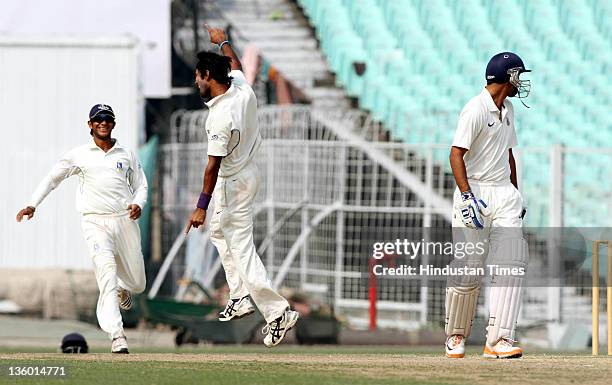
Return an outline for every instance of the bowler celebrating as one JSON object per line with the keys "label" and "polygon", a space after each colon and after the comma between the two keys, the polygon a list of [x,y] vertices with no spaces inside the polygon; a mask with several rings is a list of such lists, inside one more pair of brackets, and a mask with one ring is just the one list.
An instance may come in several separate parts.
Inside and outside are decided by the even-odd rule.
{"label": "bowler celebrating", "polygon": [[225,321],[246,316],[254,312],[253,301],[266,320],[264,344],[270,348],[281,342],[287,331],[295,325],[299,317],[297,312],[290,310],[288,302],[272,288],[264,266],[256,250],[253,240],[253,202],[259,187],[260,176],[253,159],[261,144],[261,139],[258,126],[256,97],[241,70],[241,64],[228,41],[224,30],[207,26],[211,43],[219,45],[222,55],[210,52],[199,52],[195,73],[195,82],[209,110],[205,126],[208,139],[208,162],[204,174],[203,189],[194,212],[191,216],[186,231],[192,226],[197,228],[205,222],[206,212],[212,197],[214,197],[214,209],[210,224],[211,240],[218,251],[225,271],[231,297],[218,320]]}
{"label": "bowler celebrating", "polygon": [[129,353],[119,308],[128,310],[132,304],[131,293],[141,293],[145,288],[145,273],[139,227],[136,221],[140,216],[147,199],[147,182],[141,166],[135,154],[110,136],[115,126],[115,116],[111,106],[97,103],[90,111],[88,124],[93,141],[68,151],[39,184],[26,207],[17,213],[17,221],[21,222],[24,216],[32,218],[37,208],[44,198],[64,180],[78,174],[80,181],[76,194],[76,208],[82,215],[82,228],[94,265],[96,278],[100,293],[97,305],[97,317],[101,328],[108,333],[112,342],[111,353]]}
{"label": "bowler celebrating", "polygon": [[[514,124],[514,109],[507,97],[525,98],[530,90],[530,80],[520,80],[521,73],[528,72],[519,56],[510,52],[496,54],[489,62],[486,69],[487,85],[478,96],[471,99],[462,110],[451,149],[450,162],[457,186],[454,196],[453,241],[485,245],[481,252],[454,258],[450,265],[482,269],[487,256],[491,265],[522,273],[526,270],[529,258],[528,248],[522,233],[522,222],[525,212],[521,195],[518,189],[516,169],[512,149],[518,144]],[[522,356],[522,348],[514,346],[514,332],[520,307],[523,274],[506,275],[493,273],[490,281],[487,338],[483,356],[490,358],[516,358]],[[446,356],[453,358],[463,358],[465,350],[465,339],[469,336],[476,309],[481,280],[481,276],[450,276],[448,282],[446,297]]]}

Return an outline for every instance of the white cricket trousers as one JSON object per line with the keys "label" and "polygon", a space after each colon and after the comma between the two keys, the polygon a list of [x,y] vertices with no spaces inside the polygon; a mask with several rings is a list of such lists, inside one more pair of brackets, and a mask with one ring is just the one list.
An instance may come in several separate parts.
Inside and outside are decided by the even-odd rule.
{"label": "white cricket trousers", "polygon": [[127,209],[125,213],[104,215],[88,214],[82,216],[82,227],[85,239],[93,260],[96,278],[100,293],[97,304],[97,317],[101,329],[108,333],[111,339],[124,336],[123,325],[119,307],[118,292],[119,287],[127,290],[133,294],[144,292],[146,281],[144,263],[141,247],[140,229],[137,222],[130,219]]}
{"label": "white cricket trousers", "polygon": [[234,175],[229,177],[218,177],[213,195],[214,199],[214,209],[210,224],[211,240],[218,250],[225,272],[230,292],[230,299],[238,299],[250,294],[252,299],[268,323],[283,315],[285,309],[289,307],[288,301],[273,289],[265,268],[255,248],[253,237],[253,202],[259,187],[260,181],[258,169],[255,164],[251,163]]}
{"label": "white cricket trousers", "polygon": [[[484,200],[492,214],[484,218],[484,229],[478,230],[466,228],[455,208],[452,221],[453,231],[453,242],[480,243],[485,245],[483,253],[467,254],[459,260],[456,253],[451,265],[459,266],[482,267],[489,271],[491,265],[507,268],[517,268],[527,270],[529,255],[527,244],[523,237],[521,216],[523,207],[523,201],[520,193],[510,181],[498,182],[481,182],[470,180],[470,185],[475,197]],[[493,273],[489,277],[487,298],[489,318],[487,328],[487,342],[493,346],[500,338],[513,339],[520,308],[522,288],[524,276],[519,275],[502,275]],[[468,277],[450,279],[451,285],[466,292],[473,288],[480,287],[480,279],[472,279]],[[457,188],[454,194],[454,207],[463,200]],[[475,310],[477,297],[475,297],[471,308]],[[447,314],[448,319],[456,315]],[[450,299],[447,292],[447,304]],[[473,318],[474,314],[465,315]]]}

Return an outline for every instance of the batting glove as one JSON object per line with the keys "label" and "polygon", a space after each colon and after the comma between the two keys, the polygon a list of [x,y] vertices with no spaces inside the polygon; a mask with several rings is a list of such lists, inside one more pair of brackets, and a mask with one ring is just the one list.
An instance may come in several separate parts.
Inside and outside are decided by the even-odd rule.
{"label": "batting glove", "polygon": [[488,217],[491,213],[484,201],[480,199],[476,199],[470,189],[461,193],[462,198],[462,202],[458,204],[457,209],[463,222],[466,227],[474,229],[484,229],[484,221],[483,217]]}

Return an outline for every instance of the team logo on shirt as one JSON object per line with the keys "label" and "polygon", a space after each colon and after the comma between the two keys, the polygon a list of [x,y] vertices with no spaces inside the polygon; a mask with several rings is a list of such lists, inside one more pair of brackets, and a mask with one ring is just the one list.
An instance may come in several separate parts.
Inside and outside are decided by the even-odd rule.
{"label": "team logo on shirt", "polygon": [[217,140],[219,139],[218,135],[212,135],[211,138],[211,140]]}
{"label": "team logo on shirt", "polygon": [[118,170],[122,170],[123,169],[123,165],[122,162],[117,162],[116,166]]}

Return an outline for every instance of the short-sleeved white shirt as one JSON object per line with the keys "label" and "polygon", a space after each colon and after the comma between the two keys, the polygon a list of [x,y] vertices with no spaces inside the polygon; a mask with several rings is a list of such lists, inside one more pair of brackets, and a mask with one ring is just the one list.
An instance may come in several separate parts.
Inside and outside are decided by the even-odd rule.
{"label": "short-sleeved white shirt", "polygon": [[225,93],[214,98],[205,104],[209,107],[209,114],[206,121],[205,127],[208,139],[208,155],[223,157],[220,167],[219,176],[226,177],[236,174],[250,162],[261,144],[261,140],[257,117],[257,103],[255,94],[242,72],[234,69],[230,74],[233,79],[230,87]]}
{"label": "short-sleeved white shirt", "polygon": [[486,87],[482,92],[467,103],[460,114],[457,129],[451,146],[464,148],[468,150],[464,157],[468,179],[476,180],[484,182],[496,182],[509,180],[510,176],[509,155],[508,150],[517,146],[517,138],[514,123],[514,112],[512,103],[508,99],[504,100],[500,121],[499,111]]}

